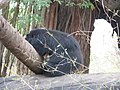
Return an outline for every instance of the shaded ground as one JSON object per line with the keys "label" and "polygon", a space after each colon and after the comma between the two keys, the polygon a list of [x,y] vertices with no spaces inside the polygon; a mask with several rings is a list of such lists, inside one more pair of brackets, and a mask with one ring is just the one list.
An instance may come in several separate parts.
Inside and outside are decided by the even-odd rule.
{"label": "shaded ground", "polygon": [[26,76],[17,76],[5,78],[0,78],[0,90],[120,90],[120,73],[116,73],[114,74],[87,74],[79,75],[81,74],[68,75],[60,77],[53,77],[55,78],[45,77],[40,75]]}

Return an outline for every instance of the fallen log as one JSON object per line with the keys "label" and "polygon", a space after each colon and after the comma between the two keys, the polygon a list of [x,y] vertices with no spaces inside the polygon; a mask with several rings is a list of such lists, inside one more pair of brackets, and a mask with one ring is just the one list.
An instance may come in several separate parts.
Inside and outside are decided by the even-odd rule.
{"label": "fallen log", "polygon": [[32,46],[32,45],[27,42],[20,34],[19,31],[18,33],[16,29],[15,31],[15,28],[11,26],[9,22],[4,19],[4,17],[0,16],[0,40],[5,47],[11,51],[11,53],[12,53],[25,65],[32,71],[37,74],[39,74],[41,71],[40,67],[41,67],[42,62],[42,58],[40,56]]}
{"label": "fallen log", "polygon": [[0,78],[0,89],[3,90],[120,90],[120,73],[113,73],[109,74],[81,74],[83,75],[79,74],[67,75],[59,77],[47,77],[39,75],[27,76],[17,76],[5,78]]}

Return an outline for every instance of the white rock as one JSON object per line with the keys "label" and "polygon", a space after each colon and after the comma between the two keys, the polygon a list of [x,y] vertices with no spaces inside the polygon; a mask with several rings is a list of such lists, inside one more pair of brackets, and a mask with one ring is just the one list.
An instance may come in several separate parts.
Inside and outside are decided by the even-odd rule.
{"label": "white rock", "polygon": [[113,30],[114,29],[110,26],[112,25],[105,20],[103,19],[96,19],[94,25],[95,28],[93,32],[92,33],[90,44],[91,48],[90,50],[91,50],[90,60],[89,73],[103,73],[116,72],[120,72],[120,52],[118,48],[117,41],[117,35],[115,35],[117,33],[114,33],[114,36],[112,36]]}

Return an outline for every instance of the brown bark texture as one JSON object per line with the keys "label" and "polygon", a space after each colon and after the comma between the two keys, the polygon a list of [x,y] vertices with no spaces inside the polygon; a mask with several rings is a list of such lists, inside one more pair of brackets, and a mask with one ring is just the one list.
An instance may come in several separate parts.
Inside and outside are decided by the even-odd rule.
{"label": "brown bark texture", "polygon": [[6,5],[7,7],[10,0],[0,0],[0,9],[2,9],[6,7]]}
{"label": "brown bark texture", "polygon": [[19,60],[23,63],[32,71],[37,74],[41,72],[40,65],[41,67],[42,60],[40,56],[39,55],[31,45],[17,32],[2,16],[0,16],[0,40],[6,48],[10,50]]}

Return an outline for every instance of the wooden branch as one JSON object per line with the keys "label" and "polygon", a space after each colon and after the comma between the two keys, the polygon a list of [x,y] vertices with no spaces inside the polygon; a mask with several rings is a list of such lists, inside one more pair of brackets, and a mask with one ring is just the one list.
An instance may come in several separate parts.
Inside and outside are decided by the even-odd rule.
{"label": "wooden branch", "polygon": [[40,71],[41,61],[42,59],[41,58],[33,47],[19,34],[2,16],[0,16],[0,40],[6,48],[10,50],[17,58],[31,70],[35,73],[37,74],[40,73],[41,69]]}

